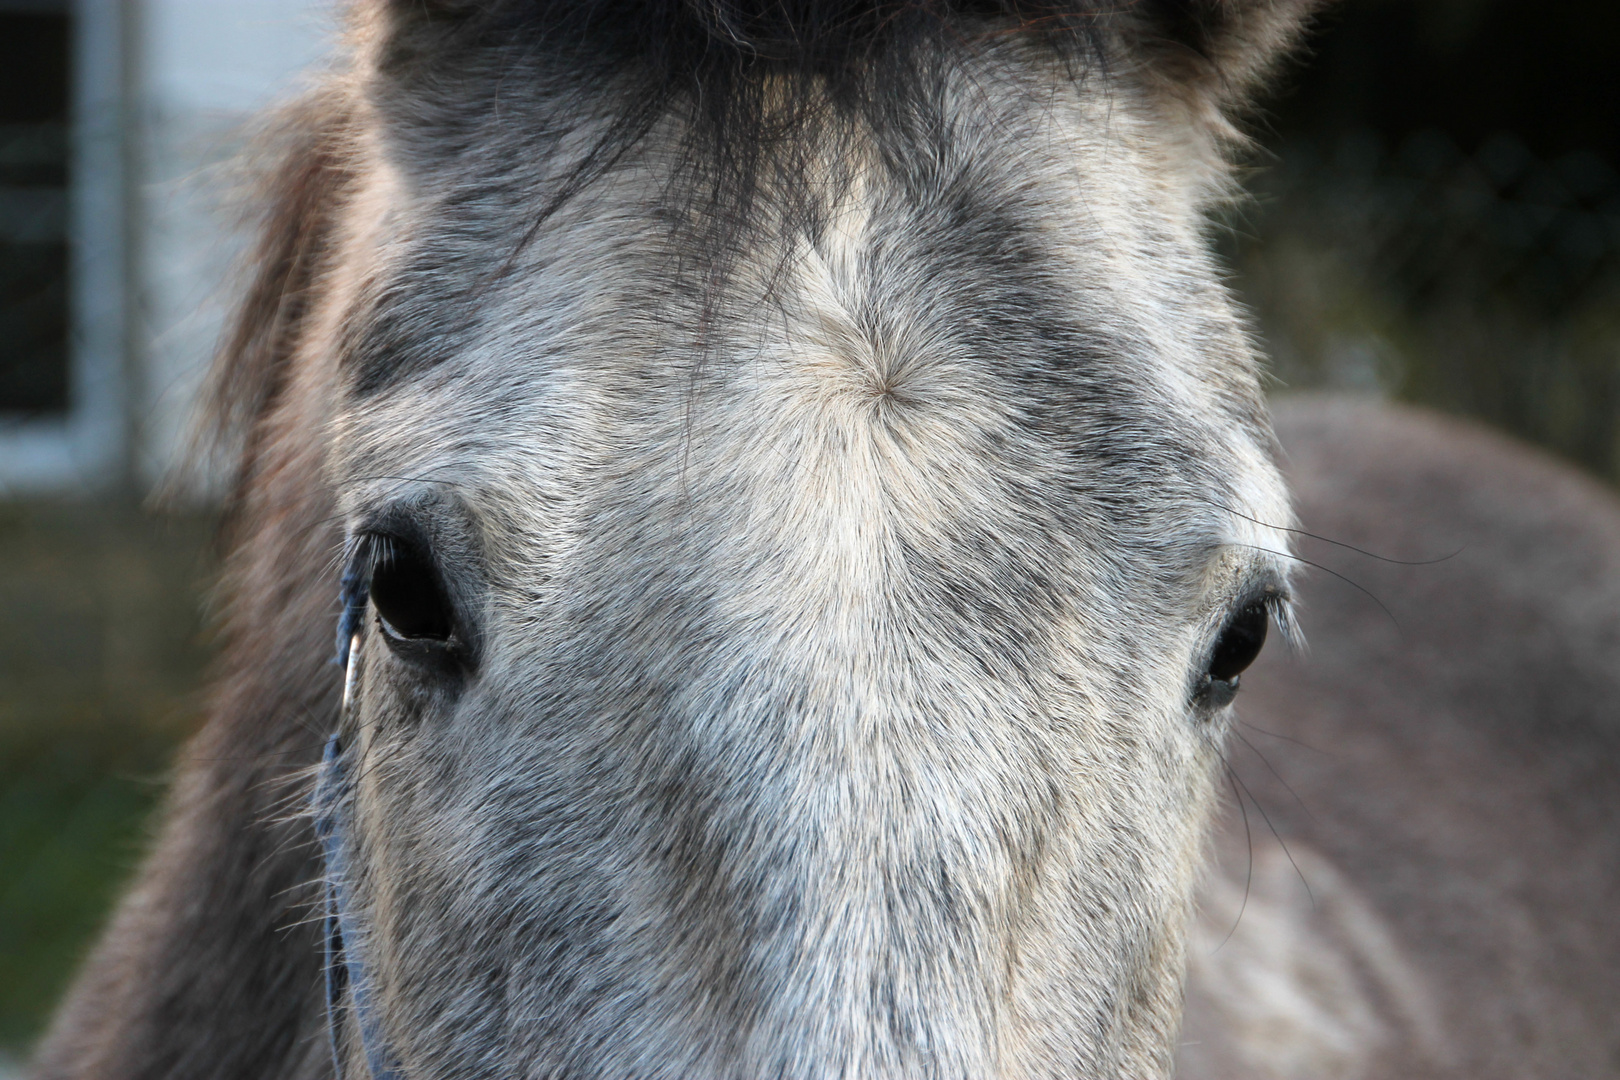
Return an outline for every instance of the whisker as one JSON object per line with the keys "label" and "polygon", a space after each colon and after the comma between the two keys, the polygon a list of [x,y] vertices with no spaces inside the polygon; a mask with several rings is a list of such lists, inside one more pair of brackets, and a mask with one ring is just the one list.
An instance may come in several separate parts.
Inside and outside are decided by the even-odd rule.
{"label": "whisker", "polygon": [[1269,761],[1261,751],[1240,732],[1234,730],[1233,734],[1259,758],[1268,770],[1287,791],[1296,803],[1312,822],[1318,821],[1315,816],[1293,788]]}
{"label": "whisker", "polygon": [[1287,844],[1277,829],[1262,805],[1238,774],[1228,765],[1229,774],[1250,798],[1289,860],[1306,891],[1314,910],[1317,907],[1313,891],[1310,886]]}
{"label": "whisker", "polygon": [[1312,752],[1326,755],[1330,752],[1293,737],[1269,730],[1238,718],[1237,723],[1260,734],[1295,744],[1300,747]]}
{"label": "whisker", "polygon": [[1235,934],[1244,915],[1252,886],[1253,866],[1253,844],[1251,827],[1242,795],[1237,786],[1235,773],[1230,765],[1223,759],[1222,764],[1240,809],[1245,833],[1247,860],[1244,892],[1239,911],[1230,930],[1213,952],[1217,952],[1227,944]]}
{"label": "whisker", "polygon": [[1367,596],[1381,609],[1404,639],[1404,633],[1392,611],[1372,592],[1349,577],[1323,565],[1289,552],[1272,549],[1257,545],[1229,542],[1227,546],[1242,547],[1271,554],[1283,558],[1287,558],[1322,571],[1350,585]]}
{"label": "whisker", "polygon": [[1354,552],[1384,563],[1405,566],[1431,566],[1451,560],[1466,550],[1466,545],[1447,555],[1433,559],[1415,560],[1405,560],[1384,556],[1355,545],[1302,529],[1272,524],[1245,514],[1214,500],[1205,498],[1207,502],[1237,517],[1266,528],[1312,539]]}

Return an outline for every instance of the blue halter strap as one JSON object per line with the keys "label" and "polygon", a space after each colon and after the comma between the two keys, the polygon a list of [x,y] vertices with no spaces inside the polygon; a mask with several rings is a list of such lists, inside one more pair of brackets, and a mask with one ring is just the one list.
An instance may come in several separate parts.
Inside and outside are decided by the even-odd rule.
{"label": "blue halter strap", "polygon": [[[345,1074],[339,1039],[341,1002],[347,990],[372,1080],[403,1080],[403,1075],[381,1033],[361,946],[362,940],[348,907],[348,879],[344,845],[343,808],[349,794],[349,780],[340,737],[335,731],[326,744],[313,795],[315,826],[324,864],[324,968],[328,1029],[336,1076],[342,1080]],[[356,626],[346,609],[344,622],[351,635],[341,638],[340,659],[345,668],[345,707],[349,692],[351,650]]]}

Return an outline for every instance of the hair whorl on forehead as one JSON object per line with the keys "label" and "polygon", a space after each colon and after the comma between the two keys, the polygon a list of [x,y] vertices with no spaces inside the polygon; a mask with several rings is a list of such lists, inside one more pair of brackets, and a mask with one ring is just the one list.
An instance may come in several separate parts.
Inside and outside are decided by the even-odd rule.
{"label": "hair whorl on forehead", "polygon": [[[770,148],[800,145],[807,126],[834,110],[875,119],[904,119],[940,55],[1013,36],[1049,49],[1076,74],[1116,56],[1162,84],[1221,107],[1236,102],[1293,42],[1318,0],[355,0],[380,28],[379,72],[410,116],[432,95],[456,94],[485,52],[501,54],[492,67],[502,73],[538,61],[551,82],[579,100],[617,91],[612,128],[536,216],[535,227],[615,161],[675,107],[692,120],[688,160],[711,181],[690,190],[707,191],[716,223],[707,237],[711,252],[722,251],[749,215],[762,159]],[[266,149],[282,161],[271,178],[255,276],[215,365],[212,415],[223,446],[247,433],[278,395],[283,373],[303,330],[309,290],[319,277],[350,180],[355,118],[347,89],[339,83],[296,108]],[[790,151],[774,170],[789,181],[776,195],[790,203],[805,179]],[[240,460],[243,482],[254,470],[254,439]],[[461,104],[461,121],[481,107],[475,94]]]}

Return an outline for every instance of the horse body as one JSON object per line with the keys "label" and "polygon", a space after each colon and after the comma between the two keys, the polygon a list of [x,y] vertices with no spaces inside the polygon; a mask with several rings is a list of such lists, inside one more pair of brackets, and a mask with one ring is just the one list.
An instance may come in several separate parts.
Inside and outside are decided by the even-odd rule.
{"label": "horse body", "polygon": [[1244,786],[1250,837],[1234,802],[1228,807],[1190,952],[1192,972],[1181,1072],[1193,1077],[1608,1076],[1620,1062],[1620,934],[1609,914],[1620,891],[1620,731],[1613,704],[1620,689],[1620,509],[1612,493],[1564,465],[1466,424],[1370,403],[1303,398],[1277,408],[1277,427],[1302,521],[1313,532],[1406,562],[1385,562],[1306,538],[1300,554],[1346,574],[1388,606],[1327,575],[1314,575],[1301,599],[1311,654],[1268,651],[1244,692],[1231,765]]}
{"label": "horse body", "polygon": [[[346,1074],[382,1053],[406,1076],[1166,1076],[1176,1045],[1187,915],[1218,786],[1236,662],[1268,612],[1287,624],[1290,518],[1252,352],[1202,241],[1202,211],[1224,191],[1222,110],[1298,27],[1294,5],[1261,3],[1103,8],[906,6],[366,5],[356,19],[356,57],[295,124],[256,284],[222,366],[223,414],[247,419],[226,679],[177,790],[166,835],[40,1056],[41,1076],[322,1076],[329,1023]],[[330,808],[354,955],[369,981],[322,1002],[320,856],[302,807],[333,725],[346,780]],[[342,710],[329,637],[340,592],[348,690]]]}

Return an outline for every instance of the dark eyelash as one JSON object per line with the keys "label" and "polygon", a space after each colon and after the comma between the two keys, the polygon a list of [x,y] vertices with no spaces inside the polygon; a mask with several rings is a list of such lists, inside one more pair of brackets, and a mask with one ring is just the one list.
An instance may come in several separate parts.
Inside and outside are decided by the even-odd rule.
{"label": "dark eyelash", "polygon": [[368,532],[352,536],[347,543],[343,569],[340,579],[340,615],[337,630],[335,663],[347,667],[352,640],[363,626],[372,574],[378,564],[392,557],[395,538],[386,534]]}
{"label": "dark eyelash", "polygon": [[340,579],[340,613],[336,634],[336,651],[334,662],[343,667],[347,667],[353,638],[361,627],[366,606],[371,563],[368,544],[351,540]]}

